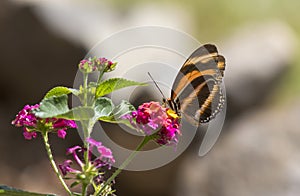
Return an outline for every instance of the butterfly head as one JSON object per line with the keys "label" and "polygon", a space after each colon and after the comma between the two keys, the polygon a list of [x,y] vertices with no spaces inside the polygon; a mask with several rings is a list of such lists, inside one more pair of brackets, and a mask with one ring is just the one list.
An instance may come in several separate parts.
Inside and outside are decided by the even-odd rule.
{"label": "butterfly head", "polygon": [[180,116],[180,104],[178,101],[177,103],[173,100],[170,98],[167,99],[163,98],[163,102],[164,104],[169,106],[169,108],[173,111],[179,116]]}

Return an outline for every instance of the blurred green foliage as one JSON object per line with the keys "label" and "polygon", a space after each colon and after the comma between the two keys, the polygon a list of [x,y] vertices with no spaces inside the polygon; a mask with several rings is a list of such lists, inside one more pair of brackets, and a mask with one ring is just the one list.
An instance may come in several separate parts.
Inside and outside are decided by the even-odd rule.
{"label": "blurred green foliage", "polygon": [[[297,35],[297,42],[299,42],[300,32],[300,10],[300,0],[216,0],[212,1],[204,0],[135,0],[125,0],[121,1],[113,0],[108,2],[111,2],[118,10],[125,12],[130,12],[130,9],[138,4],[149,3],[153,3],[162,4],[162,6],[166,6],[169,4],[175,4],[180,7],[195,20],[191,24],[197,25],[192,29],[194,30],[193,35],[202,42],[210,42],[214,40],[219,40],[228,36],[238,28],[244,24],[250,22],[261,22],[273,19],[278,19],[287,23],[294,30]],[[295,59],[291,59],[292,64],[290,70],[286,73],[281,81],[281,83],[272,95],[271,100],[277,103],[281,103],[300,96],[300,58],[298,54],[299,50],[297,47]],[[300,45],[296,42],[296,46]]]}

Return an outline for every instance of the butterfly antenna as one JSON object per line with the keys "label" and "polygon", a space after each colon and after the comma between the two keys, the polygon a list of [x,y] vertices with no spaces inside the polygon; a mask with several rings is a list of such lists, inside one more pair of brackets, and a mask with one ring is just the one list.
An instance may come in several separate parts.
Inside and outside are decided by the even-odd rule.
{"label": "butterfly antenna", "polygon": [[151,75],[149,71],[148,74],[151,79],[154,83],[157,88],[161,94],[164,100],[167,100],[160,88],[156,82]]}

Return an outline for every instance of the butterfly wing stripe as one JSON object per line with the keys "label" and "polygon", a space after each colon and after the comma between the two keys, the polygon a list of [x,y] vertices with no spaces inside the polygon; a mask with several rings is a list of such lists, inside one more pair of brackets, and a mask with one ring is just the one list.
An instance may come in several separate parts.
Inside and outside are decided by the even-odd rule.
{"label": "butterfly wing stripe", "polygon": [[220,70],[222,77],[224,76],[225,66],[225,58],[221,55],[218,56],[217,64],[217,68]]}
{"label": "butterfly wing stripe", "polygon": [[185,62],[181,68],[174,81],[171,93],[171,98],[169,99],[173,104],[174,110],[175,108],[179,115],[182,113],[185,118],[193,124],[204,123],[215,117],[224,103],[225,99],[222,93],[220,86],[224,73],[225,67],[225,58],[221,55],[219,55],[216,46],[209,44],[207,44],[200,47],[195,51],[191,55]]}
{"label": "butterfly wing stripe", "polygon": [[[201,75],[210,75],[215,77],[215,80],[221,81],[224,74],[225,66],[225,60],[223,56],[219,55],[215,58],[211,58],[205,63],[207,64],[197,63],[196,65],[192,64],[182,68],[176,78],[174,82],[171,94],[171,98],[174,99],[181,93],[186,85],[194,79],[190,79],[193,74],[190,73],[195,73],[199,72],[203,74]],[[212,70],[210,69],[215,70],[214,72],[210,72],[210,74],[206,74],[207,70]],[[210,77],[205,77],[205,79],[206,79]]]}
{"label": "butterfly wing stripe", "polygon": [[[203,79],[201,78],[201,79],[197,84],[200,82],[200,83],[206,80],[211,78],[212,77],[217,73],[216,70],[212,69],[208,69],[210,70],[205,70],[201,72],[195,70],[187,74],[183,77],[181,79],[177,85],[177,86],[176,90],[175,88],[171,97],[172,99],[176,99],[182,92],[183,90],[184,92],[185,87],[194,81],[198,78],[201,77],[203,77]],[[196,86],[195,87],[196,89]]]}
{"label": "butterfly wing stripe", "polygon": [[184,63],[183,67],[193,64],[195,65],[196,64],[200,62],[201,63],[205,64],[208,60],[213,59],[218,56],[218,53],[212,53],[214,54],[209,54],[201,56],[196,57],[189,59]]}
{"label": "butterfly wing stripe", "polygon": [[198,62],[207,58],[210,58],[218,55],[218,52],[216,46],[211,44],[207,44],[200,47],[192,53],[188,59],[186,61],[183,66],[183,67],[190,64],[196,64]]}
{"label": "butterfly wing stripe", "polygon": [[[187,83],[191,80],[183,79],[185,74],[186,75],[191,72],[195,71],[203,71],[207,69],[214,69],[218,70],[218,65],[217,65],[219,61],[224,62],[224,57],[218,54],[217,48],[214,45],[208,44],[205,45],[200,47],[194,52],[192,54],[183,65],[175,79],[172,89],[171,94],[171,98],[173,99],[178,96],[178,95],[187,84],[183,83]],[[223,72],[222,70],[220,77],[217,78],[222,78]],[[223,67],[221,63],[220,65],[221,69]]]}
{"label": "butterfly wing stripe", "polygon": [[209,121],[217,115],[223,107],[225,102],[225,98],[218,84],[216,84],[212,92],[200,109],[195,113],[195,117],[194,118],[199,120],[200,123],[205,123]]}
{"label": "butterfly wing stripe", "polygon": [[209,54],[217,54],[218,52],[218,51],[215,45],[210,44],[206,44],[202,46],[195,50],[190,56],[187,61],[190,59],[201,57],[203,56],[203,57]]}
{"label": "butterfly wing stripe", "polygon": [[215,97],[216,93],[218,93],[219,89],[219,85],[216,84],[216,86],[215,84],[209,96],[201,106],[201,107],[198,111],[196,115],[198,115],[199,112],[199,117],[204,114],[205,110],[209,107],[210,107],[210,106],[212,102],[214,97]]}
{"label": "butterfly wing stripe", "polygon": [[205,60],[194,62],[194,64],[184,64],[180,71],[185,74],[191,71],[196,69],[200,71],[202,71],[208,69],[214,69],[219,70],[222,72],[224,71],[225,67],[225,60],[223,56],[219,55],[214,57],[203,59]]}
{"label": "butterfly wing stripe", "polygon": [[205,82],[201,83],[200,85],[198,85],[196,89],[189,94],[186,98],[181,101],[180,100],[181,106],[181,110],[184,112],[188,106],[189,105],[191,104],[193,100],[197,99],[197,96],[199,92],[203,89],[207,82]]}
{"label": "butterfly wing stripe", "polygon": [[[223,95],[220,89],[220,86],[214,81],[210,80],[198,86],[191,94],[181,101],[181,110],[183,114],[188,121],[193,124],[195,124],[195,122],[205,123],[214,118],[223,106],[225,100]],[[209,84],[213,85],[212,89],[208,88]],[[201,105],[200,106],[200,109],[198,109],[197,104]]]}

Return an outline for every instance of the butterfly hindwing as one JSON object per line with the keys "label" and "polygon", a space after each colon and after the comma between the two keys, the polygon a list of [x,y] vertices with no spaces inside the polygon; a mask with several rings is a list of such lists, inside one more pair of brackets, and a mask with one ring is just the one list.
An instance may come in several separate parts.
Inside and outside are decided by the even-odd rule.
{"label": "butterfly hindwing", "polygon": [[225,58],[218,54],[216,46],[209,44],[207,44],[200,47],[195,51],[190,56],[183,65],[176,77],[173,85],[170,99],[177,105],[177,109],[186,118],[190,121],[194,121],[194,123],[204,123],[215,117],[222,107],[224,103],[224,96],[221,87],[222,78],[224,74],[225,66]]}

